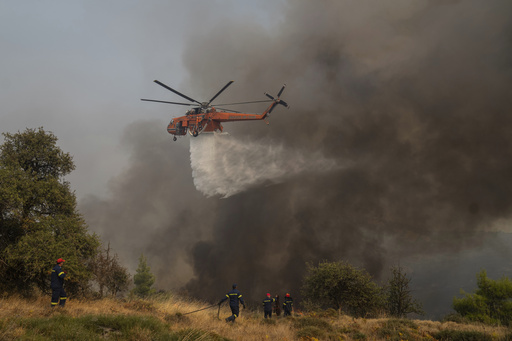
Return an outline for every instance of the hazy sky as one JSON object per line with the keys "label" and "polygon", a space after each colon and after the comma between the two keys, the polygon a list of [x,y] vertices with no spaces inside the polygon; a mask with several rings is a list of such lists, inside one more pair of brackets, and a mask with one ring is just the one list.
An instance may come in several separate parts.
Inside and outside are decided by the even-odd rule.
{"label": "hazy sky", "polygon": [[[0,116],[1,132],[14,132],[41,126],[57,135],[62,150],[73,154],[77,170],[68,177],[79,198],[90,193],[105,195],[106,182],[126,166],[127,151],[122,148],[120,138],[127,125],[138,120],[155,120],[154,125],[160,125],[163,134],[172,114],[181,115],[183,107],[166,107],[140,102],[141,97],[170,98],[169,94],[153,83],[153,79],[159,79],[185,92],[180,85],[189,74],[184,64],[184,45],[190,38],[190,33],[199,29],[205,31],[218,20],[230,20],[230,17],[247,18],[269,24],[276,14],[273,10],[279,1],[258,1],[258,7],[251,1],[94,1],[0,1],[1,85],[0,99],[3,107]],[[225,82],[233,76],[228,74]]]}
{"label": "hazy sky", "polygon": [[[510,232],[512,213],[512,116],[512,26],[510,1],[447,1],[427,0],[361,1],[342,0],[234,1],[46,1],[4,1],[0,3],[1,131],[12,132],[41,126],[57,135],[61,149],[72,154],[78,169],[68,176],[90,228],[107,240],[132,272],[141,253],[147,255],[161,289],[183,289],[196,296],[213,300],[237,281],[248,298],[257,300],[263,293],[292,290],[297,296],[306,262],[343,259],[365,268],[381,281],[387,277],[389,266],[401,262],[416,279],[415,290],[428,305],[430,317],[446,311],[459,288],[474,282],[475,274],[486,266],[494,277],[510,276],[510,240],[502,234]],[[152,82],[155,78],[198,100],[210,99],[229,79],[236,82],[221,96],[222,102],[264,99],[263,92],[276,93],[284,82],[288,85],[282,97],[292,106],[289,110],[281,107],[273,111],[269,126],[261,122],[225,124],[230,135],[187,137],[174,142],[165,129],[170,118],[182,115],[184,108],[140,101],[140,97],[174,101],[182,99]],[[265,107],[255,106],[246,110],[261,112]]]}

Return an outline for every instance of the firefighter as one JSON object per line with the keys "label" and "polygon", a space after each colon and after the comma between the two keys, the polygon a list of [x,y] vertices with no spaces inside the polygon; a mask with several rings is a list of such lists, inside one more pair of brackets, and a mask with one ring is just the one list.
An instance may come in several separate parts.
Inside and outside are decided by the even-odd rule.
{"label": "firefighter", "polygon": [[232,315],[225,319],[226,322],[234,322],[235,320],[239,315],[239,302],[242,303],[243,308],[245,309],[245,304],[241,294],[237,289],[237,284],[233,284],[232,286],[232,290],[228,292],[224,298],[218,303],[219,306],[225,301],[229,299],[229,304],[231,309]]}
{"label": "firefighter", "polygon": [[286,293],[283,305],[284,314],[285,318],[287,316],[291,316],[291,314],[293,307],[293,299],[290,295],[289,293]]}
{"label": "firefighter", "polygon": [[54,307],[59,304],[62,308],[65,304],[67,297],[63,287],[65,277],[67,273],[62,269],[62,265],[66,261],[60,257],[56,262],[57,263],[52,270],[51,275],[51,284],[52,294],[51,303],[51,307]]}
{"label": "firefighter", "polygon": [[271,294],[269,293],[267,293],[266,297],[263,301],[264,315],[265,320],[267,317],[270,318],[272,317],[272,305],[275,301],[275,299],[273,298],[271,298]]}

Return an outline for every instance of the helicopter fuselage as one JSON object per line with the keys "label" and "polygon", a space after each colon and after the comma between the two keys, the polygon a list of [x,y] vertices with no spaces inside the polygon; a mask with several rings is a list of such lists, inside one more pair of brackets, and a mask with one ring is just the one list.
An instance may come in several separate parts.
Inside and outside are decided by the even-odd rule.
{"label": "helicopter fuselage", "polygon": [[200,132],[206,132],[223,131],[222,122],[229,122],[249,120],[261,120],[265,118],[272,109],[278,102],[274,102],[261,114],[256,114],[238,113],[218,111],[213,107],[196,114],[192,109],[185,116],[177,117],[171,120],[167,128],[168,133],[175,135],[186,135],[187,131],[193,136],[197,136]]}

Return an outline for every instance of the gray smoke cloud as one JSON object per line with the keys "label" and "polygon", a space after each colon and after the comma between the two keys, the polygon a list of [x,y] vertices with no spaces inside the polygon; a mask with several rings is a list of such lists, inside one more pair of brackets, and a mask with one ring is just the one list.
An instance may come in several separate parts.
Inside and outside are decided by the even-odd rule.
{"label": "gray smoke cloud", "polygon": [[130,167],[111,181],[109,199],[89,198],[80,203],[90,226],[108,240],[133,269],[142,251],[149,259],[161,288],[185,289],[192,295],[215,300],[236,281],[246,296],[255,300],[267,292],[298,292],[306,262],[343,259],[363,267],[378,278],[383,276],[387,266],[398,261],[438,254],[453,254],[482,245],[486,233],[510,220],[512,205],[512,142],[510,109],[512,104],[511,3],[507,1],[302,1],[290,1],[276,8],[282,15],[279,21],[269,26],[216,13],[203,19],[208,31],[197,29],[191,35],[183,57],[191,78],[179,90],[197,99],[209,98],[231,78],[236,81],[221,97],[223,102],[258,99],[264,91],[277,92],[284,82],[288,85],[282,96],[292,109],[276,108],[268,125],[258,122],[224,124],[229,136],[201,136],[173,143],[159,122],[136,122],[126,130],[124,145],[132,154]]}

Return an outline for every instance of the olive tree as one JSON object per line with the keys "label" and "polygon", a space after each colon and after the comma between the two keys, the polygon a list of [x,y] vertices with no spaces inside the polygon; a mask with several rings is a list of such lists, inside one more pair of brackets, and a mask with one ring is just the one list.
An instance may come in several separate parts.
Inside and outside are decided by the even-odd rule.
{"label": "olive tree", "polygon": [[340,313],[343,311],[354,316],[368,316],[375,315],[383,306],[382,290],[373,280],[366,270],[357,268],[345,262],[332,262],[322,261],[317,266],[307,263],[307,272],[304,278],[301,292],[303,297],[321,307],[337,309]]}

